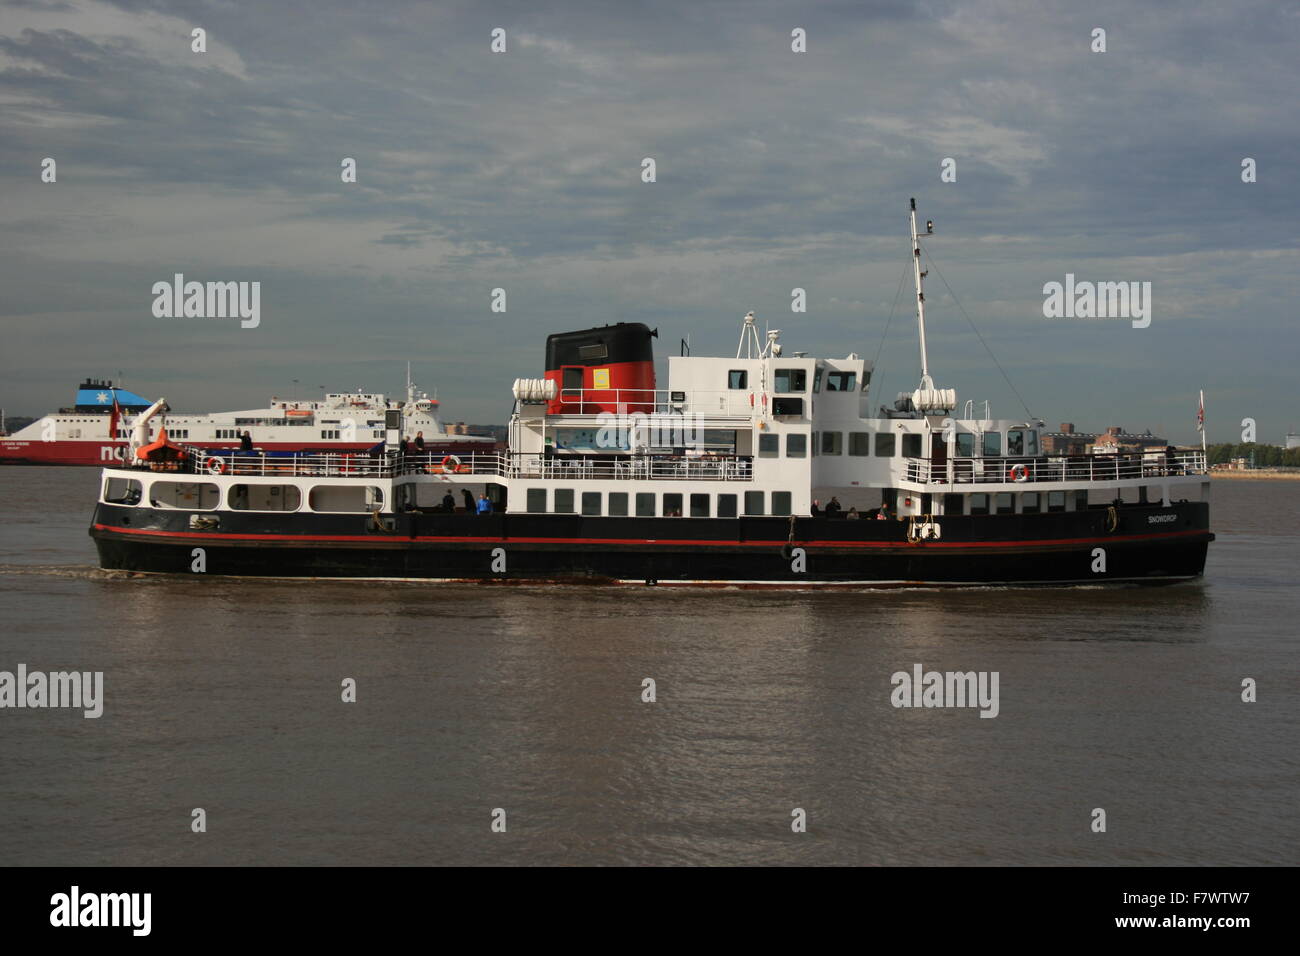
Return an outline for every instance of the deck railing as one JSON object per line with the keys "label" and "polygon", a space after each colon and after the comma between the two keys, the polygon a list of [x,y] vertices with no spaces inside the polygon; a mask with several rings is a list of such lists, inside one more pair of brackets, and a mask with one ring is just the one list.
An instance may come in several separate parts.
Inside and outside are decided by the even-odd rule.
{"label": "deck railing", "polygon": [[921,484],[978,484],[1072,482],[1101,482],[1166,477],[1188,477],[1208,474],[1204,452],[1196,451],[1163,455],[1092,455],[1061,457],[956,458],[940,462],[915,458],[904,459],[904,480]]}
{"label": "deck railing", "polygon": [[139,466],[149,470],[202,474],[261,477],[393,478],[412,475],[429,475],[451,480],[473,477],[629,480],[640,479],[742,481],[753,480],[752,458],[742,456],[631,456],[619,458],[582,455],[558,456],[527,455],[495,452],[448,455],[441,453],[406,454],[334,453],[268,454],[253,452],[225,452],[210,454],[199,449],[187,449],[190,455],[178,461]]}

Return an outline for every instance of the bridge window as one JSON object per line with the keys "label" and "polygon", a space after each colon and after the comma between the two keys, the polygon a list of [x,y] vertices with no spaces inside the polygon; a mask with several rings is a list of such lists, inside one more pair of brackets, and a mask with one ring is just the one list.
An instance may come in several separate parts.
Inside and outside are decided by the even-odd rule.
{"label": "bridge window", "polygon": [[777,491],[772,493],[772,514],[775,516],[789,516],[792,512],[792,493],[788,491]]}
{"label": "bridge window", "polygon": [[871,433],[867,432],[849,432],[849,455],[862,457],[870,455],[870,441]]}
{"label": "bridge window", "polygon": [[298,510],[301,504],[301,494],[297,487],[290,485],[239,484],[231,486],[228,492],[228,506],[234,510],[294,512]]}
{"label": "bridge window", "polygon": [[803,413],[803,398],[782,398],[778,397],[773,399],[772,407],[774,416],[789,416],[802,417]]}
{"label": "bridge window", "polygon": [[956,441],[956,456],[959,457],[969,458],[974,457],[974,434],[969,432],[960,432],[955,435]]}
{"label": "bridge window", "polygon": [[922,435],[908,433],[903,435],[902,452],[903,457],[914,458],[920,458],[922,454]]}
{"label": "bridge window", "polygon": [[759,457],[764,458],[774,458],[779,457],[780,449],[779,436],[768,433],[759,435]]}
{"label": "bridge window", "polygon": [[786,436],[786,457],[791,458],[804,458],[807,454],[807,436],[799,433],[791,433]]}
{"label": "bridge window", "polygon": [[1007,452],[1008,456],[1021,456],[1025,454],[1024,445],[1024,431],[1017,429],[1008,430],[1007,437]]}
{"label": "bridge window", "polygon": [[545,488],[528,488],[526,494],[526,511],[532,513],[542,513],[546,512],[547,492]]}
{"label": "bridge window", "polygon": [[842,454],[842,433],[837,431],[831,432],[823,432],[821,435],[821,453],[824,455],[835,455],[837,456]]}
{"label": "bridge window", "polygon": [[746,491],[744,494],[745,515],[765,515],[764,506],[765,493],[761,491]]}
{"label": "bridge window", "polygon": [[635,500],[636,515],[639,517],[652,517],[656,515],[656,495],[653,493],[636,493]]}
{"label": "bridge window", "polygon": [[896,436],[891,433],[877,433],[876,440],[875,453],[876,457],[894,457],[896,446]]}
{"label": "bridge window", "polygon": [[574,513],[574,489],[560,489],[558,488],[554,490],[554,513]]}
{"label": "bridge window", "polygon": [[806,375],[806,370],[797,368],[776,369],[774,377],[775,383],[774,391],[780,393],[803,393],[807,390]]}
{"label": "bridge window", "polygon": [[837,392],[854,391],[856,387],[856,372],[832,371],[827,374],[826,392]]}
{"label": "bridge window", "polygon": [[608,496],[608,514],[611,516],[628,516],[628,494],[625,492],[610,492]]}
{"label": "bridge window", "polygon": [[663,496],[663,516],[668,517],[678,517],[682,516],[683,502],[683,495],[678,493],[665,493]]}
{"label": "bridge window", "polygon": [[983,435],[983,449],[982,453],[983,457],[1001,457],[1001,434],[998,432],[985,432]]}
{"label": "bridge window", "polygon": [[728,388],[734,390],[742,390],[747,388],[747,370],[730,370],[728,373]]}
{"label": "bridge window", "polygon": [[585,516],[599,516],[601,513],[601,503],[602,494],[598,492],[583,491],[581,499],[581,513]]}
{"label": "bridge window", "polygon": [[737,516],[737,511],[738,499],[736,494],[720,494],[718,497],[717,512],[717,516],[721,518],[733,518]]}
{"label": "bridge window", "polygon": [[690,494],[690,517],[710,517],[710,495],[706,494]]}
{"label": "bridge window", "polygon": [[984,493],[977,493],[969,495],[969,515],[985,515],[989,514],[989,496]]}

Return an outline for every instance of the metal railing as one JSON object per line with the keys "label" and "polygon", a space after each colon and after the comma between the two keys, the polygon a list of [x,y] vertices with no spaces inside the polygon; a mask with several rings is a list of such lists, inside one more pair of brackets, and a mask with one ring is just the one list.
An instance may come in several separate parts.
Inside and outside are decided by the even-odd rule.
{"label": "metal railing", "polygon": [[558,400],[565,414],[593,413],[597,408],[604,408],[625,406],[628,411],[658,414],[687,413],[747,417],[756,412],[751,402],[751,395],[761,395],[761,389],[700,390],[684,391],[678,390],[621,388],[603,389],[565,388],[558,392]]}
{"label": "metal railing", "polygon": [[723,481],[753,481],[752,458],[744,456],[634,456],[618,459],[579,455],[551,458],[533,455],[520,455],[512,463],[511,477],[557,479],[645,480],[649,479]]}
{"label": "metal railing", "polygon": [[745,456],[607,456],[585,455],[551,456],[494,452],[448,455],[441,453],[406,454],[336,453],[268,454],[253,452],[225,452],[213,454],[197,449],[188,449],[188,456],[179,460],[134,466],[142,470],[252,477],[273,477],[392,478],[415,475],[437,476],[445,480],[472,477],[531,478],[570,480],[631,480],[635,479],[749,481],[753,478],[752,458]]}
{"label": "metal railing", "polygon": [[905,480],[921,484],[969,484],[1099,482],[1167,477],[1188,477],[1208,474],[1204,452],[1178,452],[1172,455],[1101,455],[1025,458],[956,458],[937,463],[926,459],[908,458],[903,461]]}

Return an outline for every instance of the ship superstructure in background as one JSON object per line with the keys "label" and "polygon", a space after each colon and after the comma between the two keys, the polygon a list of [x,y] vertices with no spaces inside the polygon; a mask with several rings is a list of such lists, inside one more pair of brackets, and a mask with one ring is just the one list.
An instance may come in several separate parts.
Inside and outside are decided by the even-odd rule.
{"label": "ship superstructure in background", "polygon": [[[438,417],[439,401],[420,392],[410,379],[409,368],[405,401],[390,400],[383,394],[360,391],[326,394],[321,400],[296,400],[273,397],[267,407],[205,414],[175,413],[162,408],[163,414],[151,416],[149,438],[153,439],[164,426],[171,441],[214,451],[239,449],[244,432],[248,432],[255,449],[276,452],[360,452],[384,440],[387,411],[401,411],[412,439],[422,431],[427,448],[451,451],[479,449],[495,445],[493,438],[448,433]],[[108,381],[87,380],[78,388],[75,405],[39,419],[12,435],[0,439],[0,464],[95,465],[126,461],[134,420],[154,403]]]}
{"label": "ship superstructure in background", "polygon": [[[196,573],[280,577],[352,577],[490,582],[595,582],[756,587],[1169,583],[1201,575],[1209,543],[1209,473],[1201,450],[1053,456],[1043,449],[1044,422],[1033,418],[998,419],[933,382],[927,354],[921,242],[913,202],[910,230],[921,360],[918,386],[883,406],[871,391],[874,364],[852,352],[839,359],[785,353],[776,329],[760,337],[753,312],[745,317],[735,357],[670,356],[667,388],[657,387],[651,350],[655,332],[636,322],[555,334],[547,340],[544,377],[516,379],[508,451],[444,456],[399,450],[400,414],[388,422],[383,453],[339,461],[335,456],[193,455],[171,461],[165,447],[144,451],[146,467],[106,469],[91,529],[104,569]],[[845,510],[818,508],[813,490],[845,498]]]}

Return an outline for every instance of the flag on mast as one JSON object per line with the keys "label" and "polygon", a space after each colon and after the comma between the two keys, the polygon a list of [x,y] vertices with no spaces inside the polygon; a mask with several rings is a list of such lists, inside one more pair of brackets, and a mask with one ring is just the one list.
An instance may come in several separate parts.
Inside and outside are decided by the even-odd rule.
{"label": "flag on mast", "polygon": [[122,411],[117,396],[115,387],[113,394],[113,406],[110,414],[109,429],[109,441],[116,441],[118,437],[118,426]]}
{"label": "flag on mast", "polygon": [[1202,436],[1202,444],[1203,452],[1206,452],[1206,438],[1204,422],[1204,391],[1200,390],[1199,404],[1198,409],[1198,422],[1197,427]]}

